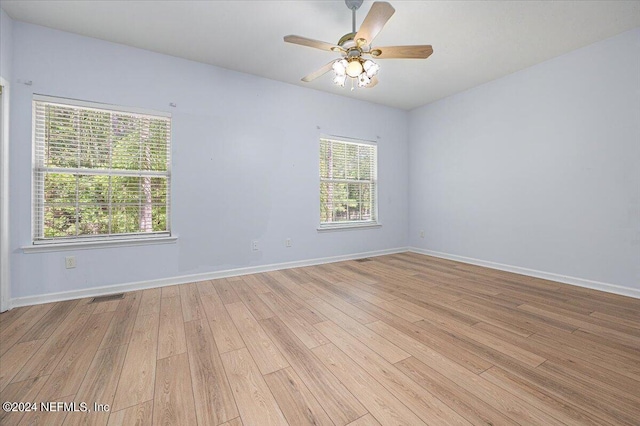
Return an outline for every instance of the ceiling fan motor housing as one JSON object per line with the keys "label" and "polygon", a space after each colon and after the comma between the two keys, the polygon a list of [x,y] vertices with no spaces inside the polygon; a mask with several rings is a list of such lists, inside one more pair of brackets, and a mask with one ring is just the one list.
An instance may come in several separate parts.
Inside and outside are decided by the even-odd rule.
{"label": "ceiling fan motor housing", "polygon": [[351,10],[355,10],[359,9],[363,2],[363,0],[345,0],[345,3],[347,7]]}

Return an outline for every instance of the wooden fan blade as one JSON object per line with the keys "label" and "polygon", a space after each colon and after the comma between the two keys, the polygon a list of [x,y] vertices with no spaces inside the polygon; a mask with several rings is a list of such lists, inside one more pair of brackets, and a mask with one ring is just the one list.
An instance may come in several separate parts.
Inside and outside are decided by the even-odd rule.
{"label": "wooden fan blade", "polygon": [[395,10],[388,2],[374,2],[369,12],[365,18],[361,26],[354,39],[357,43],[361,39],[366,40],[365,44],[370,44],[379,33],[390,18],[394,14]]}
{"label": "wooden fan blade", "polygon": [[[433,53],[433,49],[431,45],[410,45],[408,46],[397,46],[377,47],[371,50],[370,54],[376,58],[383,59],[399,58],[420,59],[426,59]],[[377,50],[381,54],[376,55]]]}
{"label": "wooden fan blade", "polygon": [[373,76],[370,83],[364,88],[371,88],[375,87],[378,83],[379,81],[377,77],[378,76]]}
{"label": "wooden fan blade", "polygon": [[295,35],[288,35],[284,37],[284,41],[290,43],[306,46],[323,50],[332,51],[339,51],[344,50],[338,46],[325,42],[307,38]]}
{"label": "wooden fan blade", "polygon": [[305,82],[309,82],[321,76],[331,70],[334,62],[336,61],[334,60],[331,61],[319,69],[314,72],[311,73],[301,79],[301,80]]}

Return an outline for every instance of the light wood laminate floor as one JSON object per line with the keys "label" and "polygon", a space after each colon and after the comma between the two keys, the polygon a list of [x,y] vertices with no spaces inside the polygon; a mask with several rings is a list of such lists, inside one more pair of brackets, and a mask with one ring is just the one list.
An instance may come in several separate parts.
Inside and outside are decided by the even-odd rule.
{"label": "light wood laminate floor", "polygon": [[[89,304],[90,298],[18,308],[0,315],[0,400],[37,403],[38,412],[0,412],[0,424],[191,425],[406,425],[437,424],[442,425],[499,424],[640,425],[640,300],[411,253],[375,257],[366,262],[348,261],[126,293],[123,300]],[[40,402],[76,402],[75,409],[88,411],[43,411]],[[94,403],[109,407],[109,411],[94,411]]]}

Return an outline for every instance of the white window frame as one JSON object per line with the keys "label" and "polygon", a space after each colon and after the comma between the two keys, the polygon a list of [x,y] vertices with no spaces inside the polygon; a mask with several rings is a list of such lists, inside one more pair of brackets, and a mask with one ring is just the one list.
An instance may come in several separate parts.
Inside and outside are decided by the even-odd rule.
{"label": "white window frame", "polygon": [[[31,245],[21,247],[25,253],[50,251],[135,245],[174,243],[178,238],[171,232],[171,166],[172,162],[171,153],[171,145],[172,133],[170,133],[167,150],[167,171],[162,173],[167,178],[166,224],[168,230],[144,233],[140,232],[131,233],[62,237],[47,239],[38,238],[37,234],[36,220],[41,222],[39,229],[43,229],[44,214],[42,209],[37,207],[43,203],[44,193],[44,185],[38,185],[37,175],[45,176],[36,172],[43,170],[43,166],[38,163],[37,153],[36,126],[36,102],[43,102],[83,108],[87,108],[133,114],[167,118],[171,121],[171,114],[167,112],[108,104],[65,98],[34,94],[33,98],[32,153],[32,199],[32,214],[31,218],[32,230]],[[120,174],[117,170],[107,169],[108,173],[99,173],[116,176]],[[133,171],[141,176],[146,175],[145,171]],[[84,170],[91,174],[90,169]]]}
{"label": "white window frame", "polygon": [[[374,147],[374,168],[371,181],[374,185],[375,190],[372,194],[372,200],[371,213],[372,219],[368,220],[347,221],[333,222],[320,222],[317,231],[321,232],[339,230],[349,230],[373,228],[378,228],[382,226],[379,219],[378,204],[378,143],[371,141],[340,136],[322,134],[319,138],[319,145],[322,140],[326,140],[355,145],[365,145]],[[347,183],[362,183],[362,180],[334,179],[328,179],[320,177],[319,183],[333,181],[341,181]],[[320,184],[317,191],[320,195]],[[318,159],[320,164],[320,156]]]}

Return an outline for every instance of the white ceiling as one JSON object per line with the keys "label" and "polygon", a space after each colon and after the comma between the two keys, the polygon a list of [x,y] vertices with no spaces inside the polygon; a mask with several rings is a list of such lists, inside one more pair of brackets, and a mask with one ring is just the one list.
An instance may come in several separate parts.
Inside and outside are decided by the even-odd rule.
{"label": "white ceiling", "polygon": [[[104,0],[100,1],[57,1],[0,0],[0,6],[14,19],[176,56],[298,85],[405,109],[410,109],[462,91],[619,33],[640,26],[640,1],[412,1],[390,0],[396,12],[373,44],[377,46],[416,44],[432,44],[435,52],[428,60],[380,60],[379,84],[375,88],[350,90],[332,85],[330,73],[311,83],[302,83],[300,78],[337,57],[334,53],[283,43],[283,35],[294,34],[334,43],[351,28],[351,14],[342,1],[133,1]],[[366,1],[356,15],[358,27],[371,6],[371,1]]]}

